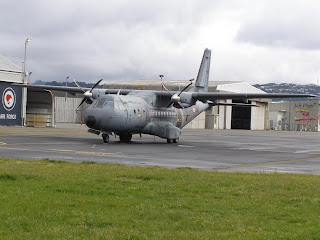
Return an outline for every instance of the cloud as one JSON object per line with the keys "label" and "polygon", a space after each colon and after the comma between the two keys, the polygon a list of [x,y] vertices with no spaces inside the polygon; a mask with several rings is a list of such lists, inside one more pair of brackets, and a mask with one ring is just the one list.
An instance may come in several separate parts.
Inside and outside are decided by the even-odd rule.
{"label": "cloud", "polygon": [[[114,1],[49,1],[31,0],[27,2],[14,1],[0,2],[1,16],[7,21],[1,21],[0,25],[1,31],[0,48],[6,50],[3,55],[9,55],[12,60],[19,62],[23,59],[24,47],[24,40],[28,37],[32,39],[28,46],[27,68],[33,72],[32,76],[46,80],[56,80],[63,79],[72,72],[79,78],[88,81],[94,81],[101,76],[114,80],[123,80],[141,78],[154,78],[160,72],[164,70],[169,72],[174,69],[172,63],[187,54],[185,42],[196,34],[198,26],[204,23],[206,16],[212,13],[212,1],[206,0],[198,1],[194,0],[185,2],[181,0],[175,1],[166,0],[162,1]],[[171,74],[174,79],[177,74]]]}
{"label": "cloud", "polygon": [[107,81],[116,81],[142,79],[159,79],[159,74],[165,75],[165,80],[190,79],[196,77],[203,51],[207,47],[212,49],[211,80],[222,81],[246,81],[250,83],[275,82],[285,81],[296,82],[316,78],[320,57],[317,51],[319,43],[317,13],[318,5],[316,1],[308,0],[304,2],[306,6],[288,1],[264,0],[259,1],[247,0],[238,1],[234,0],[175,0],[148,1],[144,0],[110,0],[106,1],[98,0],[86,1],[82,0],[46,1],[37,0],[21,1],[16,0],[0,1],[0,53],[21,66],[24,52],[24,42],[27,37],[32,39],[27,48],[27,71],[32,71],[31,80],[64,81],[67,75],[80,81],[94,82],[101,78]]}
{"label": "cloud", "polygon": [[319,12],[320,2],[312,0],[300,1],[291,1],[285,0],[276,2],[272,1],[268,2],[260,12],[260,14],[255,18],[250,19],[246,22],[244,22],[236,38],[238,41],[250,43],[258,46],[275,47],[279,48],[283,47],[288,48],[312,50],[320,50]]}

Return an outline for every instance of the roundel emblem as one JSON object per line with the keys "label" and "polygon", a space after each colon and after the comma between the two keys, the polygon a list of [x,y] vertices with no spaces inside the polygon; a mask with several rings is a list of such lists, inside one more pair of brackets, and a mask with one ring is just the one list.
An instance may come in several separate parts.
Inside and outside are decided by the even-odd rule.
{"label": "roundel emblem", "polygon": [[14,107],[16,102],[16,96],[14,90],[11,88],[9,87],[5,89],[2,96],[2,102],[4,107],[7,111],[11,111]]}

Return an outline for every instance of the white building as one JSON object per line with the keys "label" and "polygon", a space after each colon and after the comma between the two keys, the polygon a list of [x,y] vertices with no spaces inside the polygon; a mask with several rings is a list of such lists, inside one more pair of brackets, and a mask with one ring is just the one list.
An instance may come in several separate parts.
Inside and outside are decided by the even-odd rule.
{"label": "white building", "polygon": [[308,101],[292,101],[278,102],[270,103],[269,111],[270,124],[270,128],[275,130],[298,131],[311,131],[313,132],[320,131],[320,104],[319,100],[312,100]]}

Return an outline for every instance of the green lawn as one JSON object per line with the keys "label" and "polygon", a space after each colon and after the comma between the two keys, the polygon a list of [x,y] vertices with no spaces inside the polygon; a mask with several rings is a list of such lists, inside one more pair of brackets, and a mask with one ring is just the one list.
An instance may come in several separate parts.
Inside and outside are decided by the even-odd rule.
{"label": "green lawn", "polygon": [[168,169],[157,167],[132,167],[117,165],[83,163],[81,164],[47,161],[26,161],[7,159],[0,159],[0,239],[320,239],[320,176],[283,174],[220,173],[194,170],[186,168]]}

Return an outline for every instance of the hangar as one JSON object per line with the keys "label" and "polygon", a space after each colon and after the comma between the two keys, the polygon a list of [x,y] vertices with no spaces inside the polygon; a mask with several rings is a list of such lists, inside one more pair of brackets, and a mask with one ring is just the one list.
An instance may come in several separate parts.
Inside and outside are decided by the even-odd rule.
{"label": "hangar", "polygon": [[15,87],[10,84],[13,83],[23,83],[23,72],[21,68],[0,54],[0,92],[1,96],[0,113],[0,125],[11,126],[17,125],[21,125],[22,121],[21,113],[22,107],[21,102],[22,104],[22,89],[19,87]]}
{"label": "hangar", "polygon": [[[0,126],[11,126],[24,125],[23,112],[23,89],[11,85],[11,83],[23,83],[24,74],[22,68],[12,62],[4,56],[0,55],[0,92],[1,96],[0,113]],[[26,117],[25,126],[54,126],[54,97],[52,92],[43,90],[34,90],[28,89],[26,109]]]}

